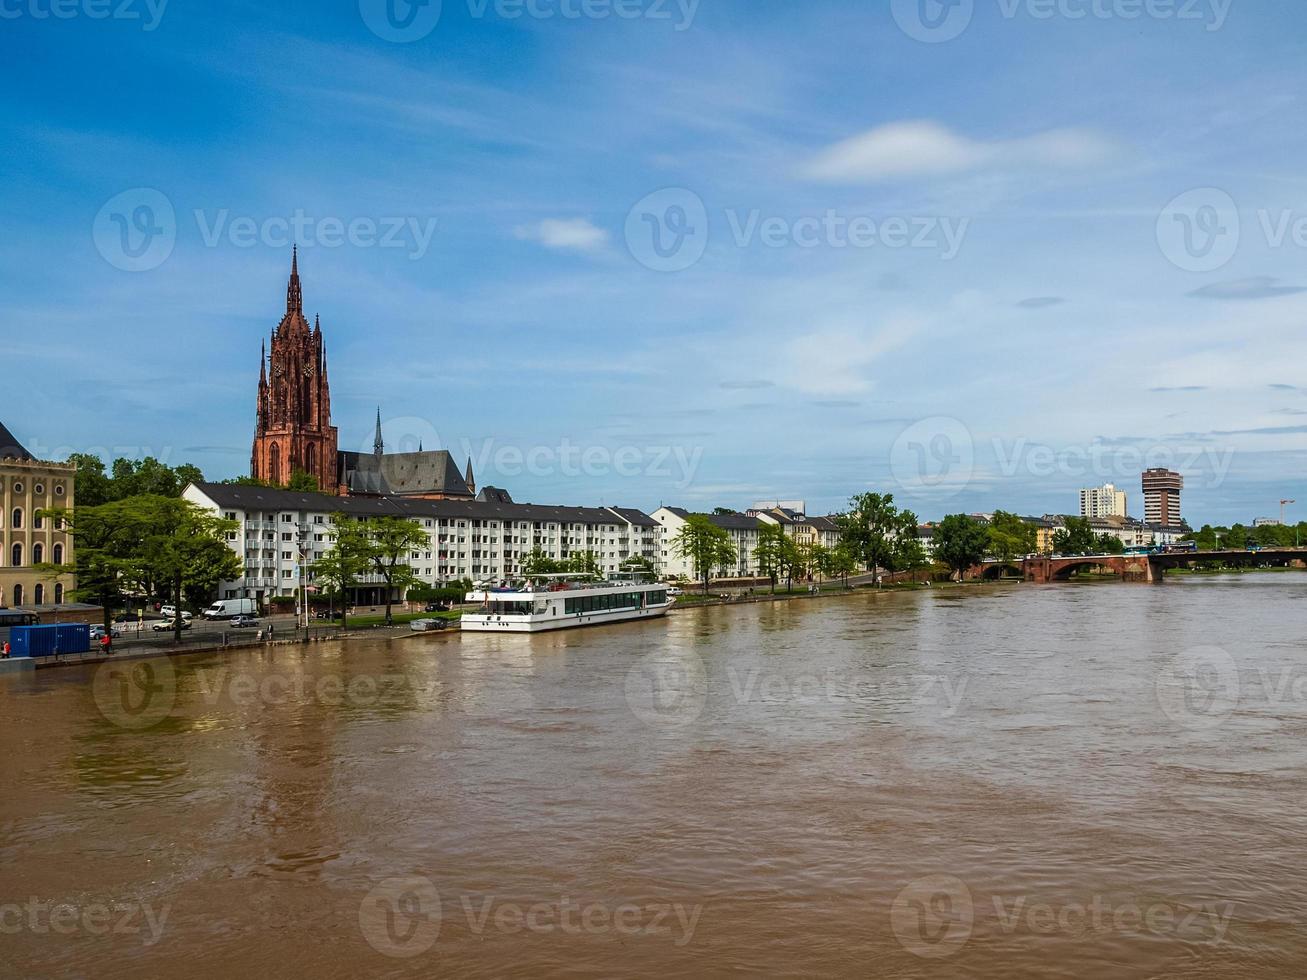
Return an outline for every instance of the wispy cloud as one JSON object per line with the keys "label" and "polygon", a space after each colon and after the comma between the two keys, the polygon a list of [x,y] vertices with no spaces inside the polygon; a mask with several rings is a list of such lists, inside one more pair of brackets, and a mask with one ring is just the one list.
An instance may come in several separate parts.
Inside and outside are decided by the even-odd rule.
{"label": "wispy cloud", "polygon": [[1056,129],[1021,138],[983,141],[959,134],[932,120],[914,120],[885,125],[832,145],[812,158],[803,169],[803,175],[816,180],[835,182],[868,182],[994,171],[1041,169],[1068,170],[1099,166],[1121,155],[1120,147],[1109,137],[1089,129]]}
{"label": "wispy cloud", "polygon": [[1275,278],[1262,276],[1213,283],[1188,293],[1190,297],[1208,299],[1242,301],[1261,300],[1307,292],[1307,287],[1277,285],[1281,281]]}
{"label": "wispy cloud", "polygon": [[516,237],[522,240],[535,241],[551,249],[595,252],[603,249],[608,243],[608,232],[584,218],[567,219],[545,219],[535,224],[519,226],[514,231]]}
{"label": "wispy cloud", "polygon": [[1016,304],[1019,308],[1028,309],[1042,309],[1062,304],[1066,301],[1064,297],[1054,296],[1044,296],[1042,297],[1033,297],[1021,300]]}

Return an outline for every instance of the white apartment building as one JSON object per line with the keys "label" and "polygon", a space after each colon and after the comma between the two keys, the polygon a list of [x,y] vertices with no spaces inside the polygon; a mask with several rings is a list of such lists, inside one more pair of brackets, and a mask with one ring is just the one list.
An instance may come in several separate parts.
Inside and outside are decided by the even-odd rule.
{"label": "white apartment building", "polygon": [[1117,489],[1114,484],[1108,483],[1100,487],[1080,489],[1080,517],[1094,519],[1114,517],[1126,518],[1127,514],[1127,496],[1125,492]]}
{"label": "white apartment building", "polygon": [[[659,523],[635,508],[569,507],[512,503],[502,491],[489,499],[457,500],[387,497],[342,497],[244,485],[203,483],[188,485],[182,497],[222,517],[239,522],[239,529],[228,536],[231,547],[244,562],[244,577],[219,584],[220,597],[265,599],[298,593],[302,565],[309,585],[313,580],[312,566],[332,547],[331,524],[334,515],[362,518],[392,516],[414,520],[428,533],[427,545],[411,554],[409,563],[422,582],[436,586],[461,579],[500,581],[521,573],[521,562],[536,548],[557,561],[587,550],[594,553],[603,572],[613,574],[632,556],[643,556],[659,567]],[[383,601],[379,576],[360,579],[358,604],[378,604]]]}
{"label": "white apartment building", "polygon": [[[736,561],[730,566],[713,569],[712,574],[719,578],[756,577],[759,573],[754,555],[761,523],[757,518],[738,514],[724,515],[706,515],[709,520],[729,533],[737,553]],[[667,577],[699,578],[691,560],[676,555],[673,543],[691,513],[683,508],[663,506],[651,515],[659,529],[659,564]]]}

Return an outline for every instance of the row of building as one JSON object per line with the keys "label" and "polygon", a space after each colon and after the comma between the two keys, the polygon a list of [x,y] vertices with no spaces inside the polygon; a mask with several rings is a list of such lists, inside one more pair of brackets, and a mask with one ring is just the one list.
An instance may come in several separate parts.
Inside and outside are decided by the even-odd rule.
{"label": "row of building", "polygon": [[[1150,468],[1141,474],[1141,485],[1144,502],[1144,522],[1149,525],[1164,527],[1175,527],[1182,525],[1181,506],[1181,494],[1184,484],[1183,475],[1165,468]],[[1119,518],[1126,519],[1129,513],[1127,494],[1110,482],[1100,487],[1082,488],[1079,493],[1081,517],[1092,519]]]}

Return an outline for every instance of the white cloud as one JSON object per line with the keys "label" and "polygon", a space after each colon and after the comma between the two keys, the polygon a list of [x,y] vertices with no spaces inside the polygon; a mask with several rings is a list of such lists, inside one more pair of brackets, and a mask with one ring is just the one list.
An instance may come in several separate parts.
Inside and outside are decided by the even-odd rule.
{"label": "white cloud", "polygon": [[1072,169],[1090,167],[1107,162],[1121,153],[1117,144],[1107,136],[1088,129],[1056,129],[1017,139],[980,141],[956,133],[931,120],[915,120],[885,125],[834,144],[818,154],[803,167],[803,174],[812,179],[835,182],[871,182],[905,177],[971,173],[984,171],[1038,169]]}
{"label": "white cloud", "polygon": [[545,219],[537,224],[517,227],[514,232],[517,238],[539,242],[549,248],[592,252],[603,248],[608,242],[608,232],[583,218],[569,219]]}

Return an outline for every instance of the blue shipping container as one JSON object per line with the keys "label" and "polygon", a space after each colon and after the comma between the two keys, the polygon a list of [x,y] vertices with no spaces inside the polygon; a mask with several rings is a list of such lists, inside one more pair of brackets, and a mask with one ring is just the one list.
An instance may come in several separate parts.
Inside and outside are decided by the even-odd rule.
{"label": "blue shipping container", "polygon": [[27,626],[10,628],[10,638],[12,657],[42,657],[54,655],[57,649],[58,635],[58,627],[54,625],[46,626]]}
{"label": "blue shipping container", "polygon": [[58,649],[59,653],[84,653],[90,650],[90,642],[89,625],[84,623],[57,624]]}

